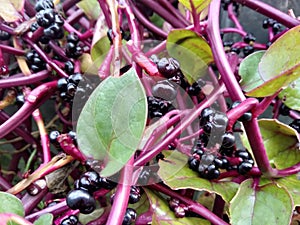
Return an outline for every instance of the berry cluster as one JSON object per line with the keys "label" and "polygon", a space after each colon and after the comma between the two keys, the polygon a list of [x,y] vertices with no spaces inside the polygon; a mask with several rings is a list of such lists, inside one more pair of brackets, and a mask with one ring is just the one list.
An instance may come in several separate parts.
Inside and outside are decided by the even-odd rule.
{"label": "berry cluster", "polygon": [[174,109],[174,108],[171,102],[163,99],[151,96],[149,96],[147,97],[148,109],[148,117],[151,118],[161,117],[170,111]]}
{"label": "berry cluster", "polygon": [[299,133],[300,133],[300,119],[296,119],[292,121],[289,125],[289,126],[293,128]]}
{"label": "berry cluster", "polygon": [[202,110],[201,115],[200,121],[200,125],[205,133],[208,135],[210,135],[213,131],[213,136],[215,132],[216,133],[218,134],[226,129],[228,123],[228,119],[226,115],[227,114],[222,113],[217,111],[212,108],[206,108]]}
{"label": "berry cluster", "polygon": [[267,18],[263,20],[263,24],[262,25],[264,29],[272,28],[272,31],[276,34],[280,32],[282,28],[282,25],[275,20],[270,18]]}
{"label": "berry cluster", "polygon": [[188,216],[189,212],[188,211],[188,207],[184,204],[181,203],[178,199],[172,198],[169,201],[169,208],[174,212],[176,217],[178,218],[182,218],[186,216]]}
{"label": "berry cluster", "polygon": [[124,217],[122,224],[123,225],[129,225],[131,224],[136,220],[137,214],[135,210],[131,208],[127,208]]}
{"label": "berry cluster", "polygon": [[142,189],[138,186],[131,186],[131,188],[129,198],[129,204],[134,204],[138,202],[141,198],[142,192],[143,194],[143,189]]}
{"label": "berry cluster", "polygon": [[82,55],[83,51],[82,43],[80,41],[78,35],[74,33],[71,33],[67,35],[67,43],[65,47],[65,52],[67,57],[76,59]]}
{"label": "berry cluster", "polygon": [[92,87],[83,76],[79,73],[75,73],[66,78],[62,78],[58,80],[58,82],[57,86],[60,93],[59,95],[61,99],[68,102],[72,102],[75,95],[75,93],[78,99],[83,101],[87,99],[89,95],[92,91]]}
{"label": "berry cluster", "polygon": [[64,37],[64,31],[63,27],[64,21],[60,14],[55,11],[54,9],[54,5],[52,1],[53,0],[40,0],[36,2],[35,8],[37,12],[36,17],[36,24],[33,25],[32,30],[39,28],[37,27],[42,27],[44,28],[43,32],[44,36],[43,37],[40,41],[45,44],[52,40],[56,39],[60,39]]}
{"label": "berry cluster", "polygon": [[251,33],[247,33],[244,37],[244,39],[243,37],[244,42],[249,44],[255,42],[256,41],[256,37]]}
{"label": "berry cluster", "polygon": [[32,50],[30,51],[26,54],[26,59],[29,65],[30,69],[34,72],[36,72],[46,69],[46,64],[40,57],[36,51]]}
{"label": "berry cluster", "polygon": [[77,216],[73,215],[71,215],[61,221],[60,225],[76,225],[78,224],[78,220]]}
{"label": "berry cluster", "polygon": [[93,195],[94,192],[101,188],[108,189],[113,189],[116,185],[115,183],[103,177],[100,177],[98,173],[94,171],[87,171],[77,180],[76,180],[74,185],[75,189],[69,192],[66,199],[68,207],[72,209],[79,209],[81,213],[86,214],[93,212],[96,206],[96,201]]}

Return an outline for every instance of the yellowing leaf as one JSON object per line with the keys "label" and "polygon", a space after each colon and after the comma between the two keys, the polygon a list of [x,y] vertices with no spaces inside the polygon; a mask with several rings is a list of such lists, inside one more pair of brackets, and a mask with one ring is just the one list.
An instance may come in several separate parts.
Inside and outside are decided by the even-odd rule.
{"label": "yellowing leaf", "polygon": [[18,8],[20,7],[18,1],[14,1],[14,5],[11,0],[0,0],[0,17],[1,17],[7,22],[14,22],[22,18],[18,11],[15,7],[15,4]]}
{"label": "yellowing leaf", "polygon": [[196,9],[197,13],[201,12],[204,9],[210,4],[211,0],[179,0],[179,2],[183,4],[188,10],[192,11],[192,7],[191,4],[193,4],[195,9]]}

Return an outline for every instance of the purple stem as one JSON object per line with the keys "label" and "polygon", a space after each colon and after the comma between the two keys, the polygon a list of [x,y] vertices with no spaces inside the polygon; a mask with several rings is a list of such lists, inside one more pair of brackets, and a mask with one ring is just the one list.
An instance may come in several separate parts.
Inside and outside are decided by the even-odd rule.
{"label": "purple stem", "polygon": [[222,198],[222,197],[216,194],[216,197],[215,198],[212,212],[220,218],[222,219],[223,218],[223,214],[225,203],[225,202]]}
{"label": "purple stem", "polygon": [[23,196],[22,201],[23,206],[25,211],[25,215],[26,215],[32,211],[37,205],[45,196],[48,191],[48,188],[44,188],[44,189],[40,191],[37,195],[33,196],[32,196],[27,193]]}
{"label": "purple stem", "polygon": [[180,194],[175,192],[164,186],[157,184],[155,184],[150,186],[151,189],[154,189],[167,195],[173,198],[175,198],[179,200],[184,204],[187,205],[189,210],[193,212],[198,214],[204,218],[208,220],[213,224],[218,225],[227,225],[229,224],[225,222],[216,215],[206,208],[199,203],[187,198],[184,196]]}
{"label": "purple stem", "polygon": [[122,224],[123,219],[128,205],[129,195],[131,187],[132,181],[132,177],[133,169],[132,164],[133,166],[134,157],[132,157],[123,169],[121,173],[121,177],[115,194],[114,201],[106,225],[109,225]]}
{"label": "purple stem", "polygon": [[167,39],[167,33],[163,31],[163,30],[156,26],[152,23],[141,13],[137,7],[135,7],[131,2],[130,4],[131,6],[134,13],[134,14],[141,24],[149,30],[159,36],[165,39],[166,37]]}
{"label": "purple stem", "polygon": [[297,163],[297,164],[288,168],[276,171],[275,176],[276,177],[283,177],[295,174],[300,172],[300,163]]}
{"label": "purple stem", "polygon": [[81,9],[77,9],[76,11],[69,15],[67,19],[66,18],[66,22],[67,22],[72,25],[73,24],[79,21],[81,17],[83,17],[85,15],[83,11]]}
{"label": "purple stem", "polygon": [[242,31],[243,32],[244,30],[239,21],[233,10],[233,4],[229,4],[228,9],[228,16],[233,22],[237,28],[237,29]]}
{"label": "purple stem", "polygon": [[[18,127],[13,130],[13,132],[14,132],[19,136],[23,138],[26,142],[33,145],[37,145],[35,138],[29,133],[20,127]],[[4,111],[1,111],[0,114],[0,122],[4,123],[6,121],[10,118]]]}
{"label": "purple stem", "polygon": [[197,9],[196,9],[192,0],[189,0],[191,6],[192,12],[193,21],[194,25],[194,31],[200,34],[201,33],[200,20],[199,14],[197,13]]}
{"label": "purple stem", "polygon": [[300,21],[277,9],[271,6],[270,5],[258,0],[232,0],[243,5],[247,6],[247,7],[252,9],[259,13],[260,13],[277,21],[287,27],[291,28],[296,26],[300,24]]}
{"label": "purple stem", "polygon": [[69,59],[66,55],[64,50],[55,43],[56,42],[50,41],[49,45],[50,45],[51,48],[54,52],[55,53],[60,56],[63,60],[68,61]]}
{"label": "purple stem", "polygon": [[7,45],[0,44],[0,48],[3,52],[14,55],[20,56],[24,56],[25,52],[24,50],[17,49]]}
{"label": "purple stem", "polygon": [[31,1],[27,0],[25,0],[24,3],[24,7],[26,14],[30,17],[34,17],[36,13],[36,12],[32,4],[31,5]]}
{"label": "purple stem", "polygon": [[147,52],[144,54],[148,57],[149,57],[154,54],[157,54],[161,52],[166,49],[166,41],[167,40],[163,41],[159,44],[156,46],[152,48]]}
{"label": "purple stem", "polygon": [[100,0],[98,0],[100,6],[103,13],[108,27],[111,28],[112,26],[111,18],[108,6],[107,5],[106,1]]}
{"label": "purple stem", "polygon": [[62,201],[64,202],[57,203],[56,205],[49,207],[43,209],[37,212],[26,216],[25,219],[30,220],[28,221],[33,221],[35,220],[42,215],[48,213],[50,213],[54,215],[58,215],[69,209],[66,203],[66,201]]}
{"label": "purple stem", "polygon": [[236,28],[228,27],[230,28],[222,28],[221,31],[223,33],[236,33],[242,36],[245,36],[246,34],[246,32],[242,30],[240,30]]}
{"label": "purple stem", "polygon": [[224,89],[225,89],[223,84],[222,86],[216,90],[205,100],[198,105],[196,109],[191,111],[191,113],[186,116],[181,123],[177,126],[158,144],[152,149],[139,157],[134,163],[134,166],[142,166],[163,150],[166,147],[179,135],[200,115],[202,110],[207,107],[211,105],[219,96],[219,95],[223,93]]}
{"label": "purple stem", "polygon": [[26,101],[22,107],[11,117],[0,126],[0,138],[2,138],[6,135],[11,132],[21,124],[25,120],[31,115],[33,111],[46,101],[48,96],[51,95],[54,90],[56,90],[57,85],[57,81],[53,81],[41,85],[34,89],[27,97]]}
{"label": "purple stem", "polygon": [[179,20],[174,16],[166,9],[162,7],[159,3],[155,1],[154,1],[145,0],[141,1],[145,6],[151,9],[155,12],[160,16],[163,18],[175,28],[181,28],[186,27],[185,23],[184,23]]}
{"label": "purple stem", "polygon": [[110,76],[110,67],[112,60],[114,51],[114,47],[112,46],[111,46],[108,52],[99,69],[98,70],[98,76],[103,80],[109,76]]}
{"label": "purple stem", "polygon": [[19,75],[23,75],[21,74],[14,75],[18,77],[16,77],[12,76],[8,78],[0,80],[0,88],[7,88],[15,86],[21,86],[33,84],[45,79],[49,77],[50,72],[46,70],[44,70],[39,72],[38,72],[29,76],[24,76],[20,77]]}

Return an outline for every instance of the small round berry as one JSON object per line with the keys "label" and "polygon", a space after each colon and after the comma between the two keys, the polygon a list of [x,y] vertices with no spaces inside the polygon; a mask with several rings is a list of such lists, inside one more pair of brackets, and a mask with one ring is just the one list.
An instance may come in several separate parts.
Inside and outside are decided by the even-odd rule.
{"label": "small round berry", "polygon": [[16,97],[16,103],[15,101],[16,105],[21,106],[25,103],[25,96],[22,94],[18,94]]}
{"label": "small round berry", "polygon": [[200,94],[202,86],[201,85],[199,82],[196,82],[192,84],[193,85],[189,87],[188,90],[188,94],[192,96],[196,96]]}
{"label": "small round berry", "polygon": [[227,148],[232,148],[230,147],[234,146],[235,142],[235,137],[233,133],[231,132],[225,132],[222,136],[222,147]]}
{"label": "small round berry", "polygon": [[42,10],[48,9],[52,9],[54,8],[54,4],[52,0],[38,0],[35,5],[35,10],[38,12]]}
{"label": "small round berry", "polygon": [[243,175],[247,173],[252,169],[253,165],[251,163],[247,162],[243,162],[239,165],[238,165],[237,169],[239,174]]}
{"label": "small round berry", "polygon": [[66,200],[68,207],[74,210],[78,208],[80,212],[84,214],[88,214],[94,211],[96,204],[95,199],[87,191],[80,189],[76,189],[69,192],[66,198]]}
{"label": "small round berry", "polygon": [[247,33],[244,38],[244,40],[243,38],[244,42],[250,44],[248,43],[255,42],[256,41],[256,37],[251,33]]}
{"label": "small round berry", "polygon": [[195,159],[192,155],[188,160],[189,168],[195,171],[198,169],[200,163],[199,160]]}
{"label": "small round berry", "polygon": [[152,92],[153,96],[157,97],[170,101],[176,98],[177,94],[177,91],[172,83],[168,80],[161,80],[163,81],[158,81],[152,88]]}
{"label": "small round berry", "polygon": [[52,9],[47,9],[39,11],[36,15],[36,20],[39,26],[46,28],[48,27],[54,22],[55,18],[55,11]]}
{"label": "small round berry", "polygon": [[60,39],[64,36],[63,32],[64,34],[63,28],[56,23],[53,23],[53,24],[46,28],[45,28],[43,32],[46,37],[50,39]]}
{"label": "small round berry", "polygon": [[214,164],[212,164],[208,166],[207,169],[207,179],[217,179],[219,177],[220,173],[220,172],[216,167]]}
{"label": "small round berry", "polygon": [[157,64],[157,67],[160,73],[167,78],[173,77],[175,74],[180,68],[179,62],[176,59],[172,58],[161,58]]}
{"label": "small round berry", "polygon": [[59,91],[63,92],[67,91],[68,80],[67,82],[66,78],[60,78],[57,83],[57,87]]}
{"label": "small round berry", "polygon": [[59,26],[63,26],[64,22],[64,21],[61,15],[57,13],[55,15],[55,21],[54,19],[55,24],[57,24]]}
{"label": "small round berry", "polygon": [[233,43],[232,41],[225,41],[224,43],[223,41],[223,46],[226,47],[230,47],[234,44]]}
{"label": "small round berry", "polygon": [[273,24],[272,29],[274,33],[278,33],[281,29],[282,28],[281,24],[276,22],[276,23]]}
{"label": "small round berry", "polygon": [[112,189],[116,187],[117,183],[114,182],[104,177],[100,177],[98,182],[99,186],[105,189],[109,189],[108,190]]}
{"label": "small round berry", "polygon": [[289,126],[296,130],[299,134],[300,132],[300,119],[294,119],[296,120],[292,121],[293,122],[289,124]]}
{"label": "small round berry", "polygon": [[240,158],[244,160],[251,159],[252,157],[248,151],[243,149],[240,149],[235,152],[235,156]]}
{"label": "small round berry", "polygon": [[0,31],[0,41],[4,41],[9,40],[11,36],[8,32],[1,30]]}
{"label": "small round berry", "polygon": [[66,73],[70,75],[74,73],[74,65],[72,61],[67,61],[66,63],[65,61],[64,69]]}
{"label": "small round berry", "polygon": [[56,130],[52,131],[51,131],[49,135],[49,139],[51,143],[57,143],[57,139],[60,135],[60,132]]}
{"label": "small round berry", "polygon": [[73,33],[71,33],[67,35],[67,42],[72,43],[76,44],[75,45],[79,42],[79,38],[77,34]]}
{"label": "small round berry", "polygon": [[288,116],[290,112],[290,108],[285,105],[286,104],[281,104],[279,109],[279,113],[284,116]]}
{"label": "small round berry", "polygon": [[77,86],[80,82],[81,81],[83,80],[82,74],[80,73],[76,73],[71,75],[70,75],[68,79],[69,82],[72,83]]}
{"label": "small round berry", "polygon": [[70,131],[69,130],[68,135],[73,141],[76,140],[77,140],[77,136],[76,132],[72,131]]}
{"label": "small round berry", "polygon": [[248,45],[244,47],[243,50],[244,56],[247,56],[254,52],[254,47],[250,45]]}
{"label": "small round berry", "polygon": [[131,224],[136,220],[137,214],[135,210],[131,208],[127,208],[124,217],[122,224],[123,225],[129,225]]}
{"label": "small round berry", "polygon": [[94,171],[90,171],[86,172],[80,177],[76,183],[75,189],[82,189],[86,190],[90,193],[92,193],[99,189],[99,179],[100,177],[98,173]]}
{"label": "small round berry", "polygon": [[40,27],[37,22],[33,22],[35,23],[32,23],[30,27],[30,31],[34,32]]}
{"label": "small round berry", "polygon": [[182,218],[185,217],[185,209],[183,207],[179,206],[177,207],[175,207],[174,212],[175,212],[175,216],[178,218]]}
{"label": "small round berry", "polygon": [[140,200],[141,196],[139,193],[131,192],[130,193],[129,198],[129,202],[130,204],[134,204],[138,202]]}

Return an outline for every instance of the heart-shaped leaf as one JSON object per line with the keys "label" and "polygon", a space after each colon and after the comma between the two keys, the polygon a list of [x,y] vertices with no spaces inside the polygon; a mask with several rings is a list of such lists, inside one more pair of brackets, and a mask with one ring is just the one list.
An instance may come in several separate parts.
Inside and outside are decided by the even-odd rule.
{"label": "heart-shaped leaf", "polygon": [[53,223],[53,215],[49,213],[45,213],[47,214],[44,214],[37,219],[34,223],[34,225],[52,225]]}
{"label": "heart-shaped leaf", "polygon": [[181,69],[189,83],[191,84],[198,80],[202,76],[206,75],[207,65],[213,61],[213,57],[212,54],[211,49],[206,40],[194,32],[189,30],[173,30],[168,35],[166,47],[169,54],[171,56],[179,61]]}
{"label": "heart-shaped leaf", "polygon": [[268,225],[289,225],[293,210],[293,203],[291,198],[288,192],[283,188],[275,184],[269,184],[259,187],[253,187],[253,179],[248,179],[241,184],[237,193],[232,200],[229,207],[231,225],[262,225],[260,224]]}
{"label": "heart-shaped leaf", "polygon": [[163,161],[160,160],[159,163],[160,168],[158,174],[165,184],[171,188],[176,190],[181,189],[191,189],[201,191],[205,190],[206,191],[219,194],[227,203],[232,199],[236,192],[238,188],[238,184],[228,181],[223,181],[215,182],[200,178],[197,172],[193,171],[188,167],[187,162],[188,159],[187,156],[175,150],[171,154],[167,151],[164,152],[164,154],[167,158]]}
{"label": "heart-shaped leaf", "polygon": [[152,225],[208,225],[211,223],[208,221],[203,219],[192,217],[176,218],[174,212],[170,210],[169,206],[165,199],[164,199],[159,195],[158,195],[154,192],[148,189],[144,189],[147,195],[150,202],[150,206],[152,207],[153,212],[152,221]]}
{"label": "heart-shaped leaf", "polygon": [[0,213],[11,213],[16,214],[20,216],[24,216],[25,214],[24,210],[23,205],[20,199],[19,199],[13,195],[5,192],[0,192],[0,203],[1,201],[0,208]]}
{"label": "heart-shaped leaf", "polygon": [[180,4],[181,2],[185,7],[191,11],[192,11],[192,7],[191,5],[192,3],[197,12],[198,13],[202,11],[204,9],[210,4],[211,0],[179,0]]}
{"label": "heart-shaped leaf", "polygon": [[293,200],[294,204],[294,206],[300,206],[300,181],[297,177],[296,175],[291,175],[293,176],[290,176],[282,178],[276,180],[276,183],[280,186],[284,187],[290,194]]}
{"label": "heart-shaped leaf", "polygon": [[292,109],[300,111],[300,80],[298,77],[298,79],[290,83],[287,88],[281,91],[278,96],[282,101],[285,105]]}
{"label": "heart-shaped leaf", "polygon": [[100,172],[102,176],[110,176],[117,172],[123,167],[133,154],[139,145],[145,127],[147,116],[147,107],[146,96],[141,82],[134,69],[130,69],[122,77],[109,77],[102,82],[93,92],[83,109],[79,117],[77,126],[78,142],[80,148],[84,154],[88,157],[107,162],[104,169]]}
{"label": "heart-shaped leaf", "polygon": [[299,142],[299,135],[295,130],[288,126],[282,123],[277,120],[269,119],[259,119],[259,125],[263,140],[264,140],[264,145],[266,149],[267,154],[271,163],[278,169],[283,169],[292,166],[300,161],[300,153],[298,144]]}
{"label": "heart-shaped leaf", "polygon": [[300,26],[296,26],[288,31],[274,42],[265,53],[262,57],[259,63],[258,67],[258,71],[261,78],[264,82],[259,86],[246,93],[250,96],[261,97],[269,96],[274,94],[282,88],[286,88],[290,83],[300,77],[300,61],[298,55],[300,54],[300,50],[295,47],[300,42],[300,38],[299,34],[300,30]]}

